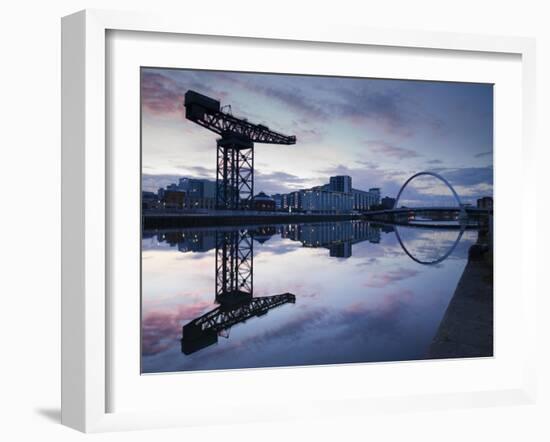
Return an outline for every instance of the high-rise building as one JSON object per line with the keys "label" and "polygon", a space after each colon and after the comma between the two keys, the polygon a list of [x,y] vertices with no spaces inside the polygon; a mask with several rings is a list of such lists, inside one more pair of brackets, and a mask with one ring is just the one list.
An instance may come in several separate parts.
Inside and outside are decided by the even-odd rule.
{"label": "high-rise building", "polygon": [[185,198],[184,207],[198,209],[211,209],[215,207],[216,193],[216,182],[204,179],[199,179],[184,177],[179,179],[179,182],[177,186],[180,191],[184,192],[186,196]]}
{"label": "high-rise building", "polygon": [[352,188],[352,177],[345,175],[335,176],[330,177],[328,185],[322,186],[327,190],[334,192],[338,192],[351,194],[353,198],[353,210],[361,211],[368,210],[373,206],[380,204],[380,188],[372,188],[367,191]]}
{"label": "high-rise building", "polygon": [[192,198],[215,198],[216,194],[216,182],[204,179],[199,179],[183,177],[179,179],[179,183],[178,186],[179,190],[186,192],[187,195]]}
{"label": "high-rise building", "polygon": [[283,209],[283,199],[284,195],[282,194],[275,194],[271,196],[273,199],[275,204],[275,208],[276,210],[280,210]]}
{"label": "high-rise building", "polygon": [[287,195],[286,208],[295,209],[300,209],[301,207],[301,192],[297,191],[295,191],[288,194]]}
{"label": "high-rise building", "polygon": [[381,190],[380,188],[376,187],[369,189],[369,194],[370,192],[373,198],[373,203],[374,205],[378,205],[380,204]]}
{"label": "high-rise building", "polygon": [[330,191],[336,192],[349,193],[352,191],[352,179],[350,176],[343,175],[339,176],[334,176],[330,177],[329,182]]}

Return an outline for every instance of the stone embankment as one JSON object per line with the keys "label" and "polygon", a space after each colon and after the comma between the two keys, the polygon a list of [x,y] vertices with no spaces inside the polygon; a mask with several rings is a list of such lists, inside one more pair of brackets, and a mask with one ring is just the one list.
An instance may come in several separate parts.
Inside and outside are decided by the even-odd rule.
{"label": "stone embankment", "polygon": [[484,357],[493,356],[493,253],[487,245],[475,244],[469,249],[469,259],[437,332],[430,347],[428,357],[433,358],[447,358]]}

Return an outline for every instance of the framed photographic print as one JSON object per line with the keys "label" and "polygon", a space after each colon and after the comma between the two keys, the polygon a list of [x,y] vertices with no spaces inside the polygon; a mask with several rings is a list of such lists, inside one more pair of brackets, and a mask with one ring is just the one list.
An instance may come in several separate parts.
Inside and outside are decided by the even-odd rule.
{"label": "framed photographic print", "polygon": [[[525,244],[533,234],[516,220],[531,216],[533,195],[517,184],[517,167],[529,164],[534,87],[533,41],[525,39],[345,28],[240,27],[237,35],[227,24],[198,20],[183,25],[171,18],[88,10],[63,19],[63,424],[85,431],[205,424],[209,422],[245,422],[277,418],[364,414],[374,410],[400,410],[530,402],[534,389],[532,338],[534,331],[535,297]],[[512,243],[506,240],[511,231],[521,239]]]}

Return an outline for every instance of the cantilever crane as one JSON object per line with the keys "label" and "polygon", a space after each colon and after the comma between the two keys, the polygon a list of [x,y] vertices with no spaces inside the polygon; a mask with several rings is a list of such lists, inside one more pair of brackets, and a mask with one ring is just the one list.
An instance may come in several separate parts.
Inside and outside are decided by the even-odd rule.
{"label": "cantilever crane", "polygon": [[224,112],[219,101],[188,89],[185,95],[184,105],[186,110],[186,118],[222,136],[217,141],[216,199],[216,205],[218,209],[237,209],[250,207],[250,203],[254,195],[254,143],[289,145],[296,144],[296,136],[287,136],[271,130],[265,125],[251,123],[244,119],[237,118],[228,112]]}

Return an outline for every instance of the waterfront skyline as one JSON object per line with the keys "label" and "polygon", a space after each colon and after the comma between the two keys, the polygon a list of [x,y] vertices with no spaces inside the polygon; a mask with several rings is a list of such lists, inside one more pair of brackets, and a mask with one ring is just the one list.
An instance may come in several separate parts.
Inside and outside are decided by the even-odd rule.
{"label": "waterfront skyline", "polygon": [[[155,191],[184,176],[215,180],[215,135],[184,119],[183,96],[189,88],[220,100],[222,105],[231,104],[233,114],[289,135],[296,135],[298,144],[290,146],[255,145],[255,191],[271,194],[288,192],[320,185],[333,175],[350,175],[353,179],[353,186],[360,189],[382,187],[382,194],[394,197],[403,182],[414,173],[424,169],[439,172],[449,180],[465,202],[474,203],[478,197],[492,195],[493,177],[492,134],[493,104],[492,85],[458,83],[301,76],[144,68],[142,72],[142,128],[143,190]],[[431,181],[424,187],[421,181],[407,192],[410,200],[448,196],[448,190],[438,183]]]}

